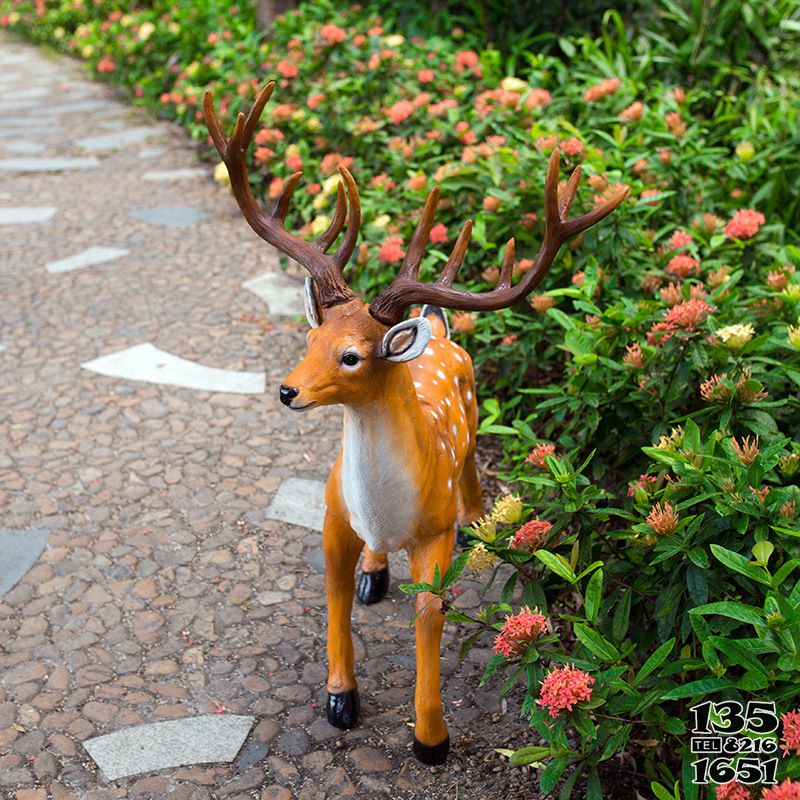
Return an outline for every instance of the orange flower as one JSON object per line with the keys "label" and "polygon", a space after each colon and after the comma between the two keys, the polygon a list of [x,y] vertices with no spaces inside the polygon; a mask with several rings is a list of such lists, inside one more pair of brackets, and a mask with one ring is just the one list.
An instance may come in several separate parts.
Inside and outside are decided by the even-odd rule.
{"label": "orange flower", "polygon": [[277,69],[280,74],[285,78],[289,79],[290,78],[296,77],[299,72],[298,67],[285,60],[278,61]]}
{"label": "orange flower", "polygon": [[493,212],[497,211],[500,207],[502,203],[500,198],[492,195],[488,195],[483,199],[483,203],[482,203],[484,210],[488,211]]}
{"label": "orange flower", "polygon": [[608,96],[613,94],[620,88],[622,81],[618,78],[610,78],[602,81],[598,84],[587,89],[582,98],[588,102],[596,102]]}
{"label": "orange flower", "polygon": [[417,80],[421,83],[430,83],[435,79],[435,75],[433,71],[429,69],[423,69],[418,71],[417,76]]}
{"label": "orange flower", "polygon": [[743,438],[741,446],[733,436],[730,440],[731,448],[742,464],[748,467],[752,465],[760,453],[759,446],[759,437],[755,435],[755,439],[751,441],[749,436]]}
{"label": "orange flower", "polygon": [[544,313],[555,305],[555,300],[552,296],[538,294],[531,297],[530,303],[533,309],[540,313]]}
{"label": "orange flower", "polygon": [[637,121],[642,119],[644,108],[642,101],[635,101],[621,112],[619,116],[624,121]]}
{"label": "orange flower", "polygon": [[647,524],[657,533],[661,535],[671,535],[676,529],[679,518],[677,511],[668,501],[664,501],[663,509],[660,503],[656,503],[652,508],[646,520]]}
{"label": "orange flower", "polygon": [[392,123],[397,124],[401,123],[410,117],[414,111],[414,106],[411,102],[404,100],[400,100],[392,106],[386,112]]}
{"label": "orange flower", "polygon": [[401,261],[405,255],[405,251],[403,245],[402,238],[398,236],[390,236],[381,243],[378,256],[379,260],[383,263],[389,264]]}
{"label": "orange flower", "polygon": [[739,239],[748,239],[754,237],[761,226],[765,224],[766,220],[763,214],[752,209],[744,209],[736,212],[725,228],[725,232],[729,237]]}
{"label": "orange flower", "polygon": [[446,226],[442,223],[438,223],[432,226],[429,237],[432,244],[443,244],[448,242],[449,240],[448,232]]}
{"label": "orange flower", "polygon": [[320,34],[325,41],[330,45],[341,42],[346,38],[346,31],[340,27],[334,24],[325,24],[320,30]]}

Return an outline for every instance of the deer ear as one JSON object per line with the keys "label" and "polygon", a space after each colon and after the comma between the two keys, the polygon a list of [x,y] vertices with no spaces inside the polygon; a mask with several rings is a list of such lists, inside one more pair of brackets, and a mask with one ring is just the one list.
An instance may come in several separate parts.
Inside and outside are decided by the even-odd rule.
{"label": "deer ear", "polygon": [[427,317],[417,317],[403,321],[390,328],[384,336],[381,345],[381,355],[384,359],[394,362],[404,362],[412,360],[423,353],[432,335],[432,329]]}
{"label": "deer ear", "polygon": [[313,328],[319,327],[321,323],[322,318],[313,280],[311,277],[306,277],[305,281],[304,302],[305,313],[309,325]]}

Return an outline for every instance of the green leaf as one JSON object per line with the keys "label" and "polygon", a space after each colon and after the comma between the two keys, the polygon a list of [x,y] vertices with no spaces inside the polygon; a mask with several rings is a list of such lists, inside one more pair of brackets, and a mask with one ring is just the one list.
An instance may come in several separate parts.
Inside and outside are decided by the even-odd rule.
{"label": "green leaf", "polygon": [[591,621],[596,621],[599,611],[600,605],[602,598],[603,570],[599,568],[592,576],[588,582],[585,595],[585,603],[586,615]]}
{"label": "green leaf", "polygon": [[675,643],[675,638],[672,638],[660,646],[644,663],[636,675],[633,682],[636,687],[665,661],[672,651]]}
{"label": "green leaf", "polygon": [[751,564],[747,557],[716,544],[711,544],[710,548],[715,557],[722,563],[730,568],[743,575],[764,585],[771,586],[772,580],[767,571],[762,567]]}
{"label": "green leaf", "polygon": [[651,790],[655,796],[656,800],[679,800],[679,795],[677,791],[677,783],[676,786],[676,793],[673,794],[659,783],[655,782],[651,782],[650,786]]}
{"label": "green leaf", "polygon": [[542,793],[546,794],[550,792],[561,777],[565,770],[568,764],[568,758],[565,757],[554,760],[542,771],[540,781],[540,789]]}
{"label": "green leaf", "polygon": [[764,615],[762,610],[756,607],[733,601],[720,601],[707,604],[690,609],[689,613],[692,615],[703,615],[716,614],[747,623],[755,625],[762,624]]}
{"label": "green leaf", "polygon": [[569,582],[573,585],[577,579],[577,577],[567,561],[561,556],[545,550],[537,550],[534,554],[541,562],[553,572]]}
{"label": "green leaf", "polygon": [[592,767],[589,776],[586,787],[585,800],[603,800],[602,788],[598,772],[596,767]]}
{"label": "green leaf", "polygon": [[618,661],[621,656],[619,652],[615,646],[601,635],[587,626],[582,624],[576,624],[574,627],[574,632],[579,641],[594,655],[598,657],[603,661],[612,662]]}
{"label": "green leaf", "polygon": [[518,749],[509,757],[509,761],[512,765],[519,766],[525,766],[537,762],[551,755],[551,748],[548,746],[529,746]]}
{"label": "green leaf", "polygon": [[707,678],[690,682],[661,695],[661,699],[666,700],[675,700],[689,697],[693,698],[700,698],[706,694],[715,692],[731,687],[731,683],[728,679],[722,678]]}
{"label": "green leaf", "polygon": [[622,642],[626,635],[629,627],[629,621],[632,597],[632,589],[626,589],[620,596],[616,606],[612,620],[612,638],[617,645]]}
{"label": "green leaf", "polygon": [[405,583],[397,585],[401,591],[407,594],[417,594],[423,592],[433,592],[434,588],[433,585],[426,583]]}
{"label": "green leaf", "polygon": [[447,588],[455,582],[461,575],[468,561],[470,555],[469,551],[465,551],[458,556],[452,563],[448,569],[442,581],[441,588],[443,589]]}

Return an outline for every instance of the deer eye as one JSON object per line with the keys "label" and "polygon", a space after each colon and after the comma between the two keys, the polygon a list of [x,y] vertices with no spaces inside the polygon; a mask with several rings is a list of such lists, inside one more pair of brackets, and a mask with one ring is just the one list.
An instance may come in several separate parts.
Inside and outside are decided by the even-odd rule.
{"label": "deer eye", "polygon": [[351,352],[346,352],[341,358],[341,363],[346,366],[353,367],[357,365],[361,361],[360,357],[356,354]]}

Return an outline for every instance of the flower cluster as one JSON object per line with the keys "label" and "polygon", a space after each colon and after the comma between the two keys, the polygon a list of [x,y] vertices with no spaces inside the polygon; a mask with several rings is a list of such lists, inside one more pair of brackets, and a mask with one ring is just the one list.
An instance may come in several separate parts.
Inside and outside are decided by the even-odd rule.
{"label": "flower cluster", "polygon": [[531,611],[526,605],[518,614],[507,616],[504,625],[495,638],[493,648],[494,652],[509,658],[519,655],[524,652],[531,643],[548,631],[547,619],[535,609]]}
{"label": "flower cluster", "polygon": [[521,526],[513,535],[510,541],[512,547],[533,552],[542,548],[552,527],[552,523],[545,520],[541,520],[537,517]]}
{"label": "flower cluster", "polygon": [[536,701],[542,708],[546,709],[551,718],[555,718],[567,711],[572,711],[577,704],[591,699],[592,689],[595,679],[585,672],[570,665],[553,669],[543,680],[540,691],[540,698]]}

